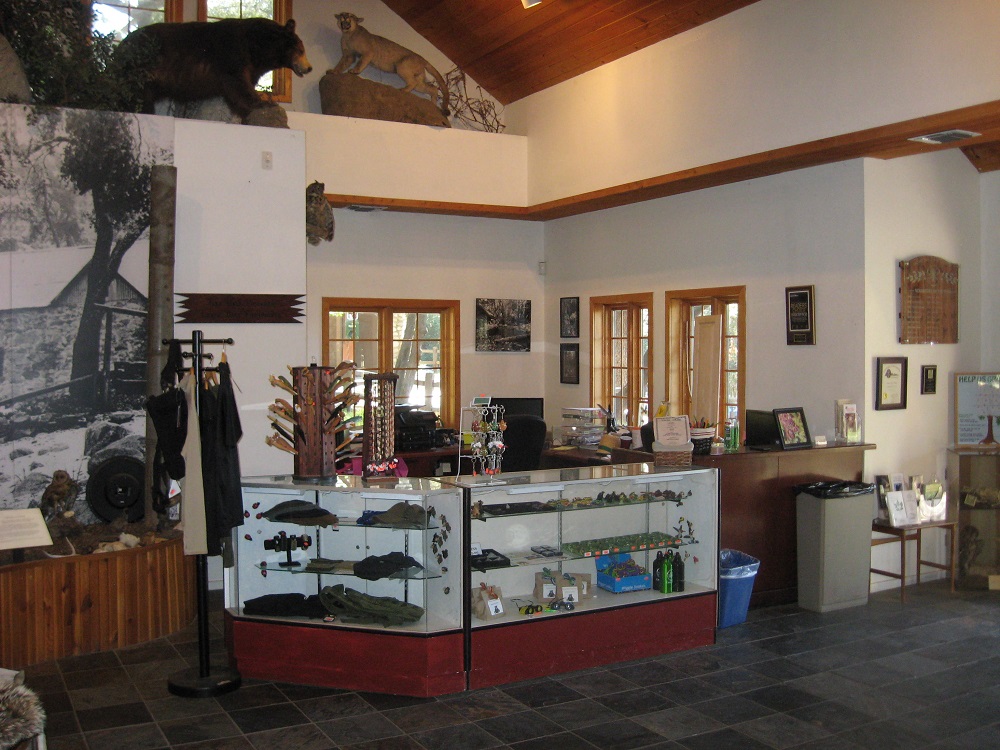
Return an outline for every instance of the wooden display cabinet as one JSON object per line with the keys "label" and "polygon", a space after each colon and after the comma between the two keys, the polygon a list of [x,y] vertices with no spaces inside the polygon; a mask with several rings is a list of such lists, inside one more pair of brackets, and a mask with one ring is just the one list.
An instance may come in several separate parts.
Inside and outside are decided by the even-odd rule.
{"label": "wooden display cabinet", "polygon": [[989,587],[991,577],[1000,584],[1000,451],[989,452],[951,449],[948,453],[947,476],[950,512],[957,504],[958,524],[958,569],[956,586],[967,589],[984,589]]}

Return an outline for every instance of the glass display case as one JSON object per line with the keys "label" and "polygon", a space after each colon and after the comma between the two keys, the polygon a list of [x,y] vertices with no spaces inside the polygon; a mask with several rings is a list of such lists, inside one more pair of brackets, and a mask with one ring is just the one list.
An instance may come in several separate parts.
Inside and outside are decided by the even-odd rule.
{"label": "glass display case", "polygon": [[[400,630],[423,633],[459,629],[462,624],[461,580],[462,518],[459,494],[423,479],[367,480],[347,475],[319,484],[279,476],[248,478],[243,481],[245,523],[236,533],[236,563],[227,588],[227,607],[236,616],[295,617],[318,620],[326,625]],[[327,618],[282,613],[275,594],[299,594],[305,597],[319,597]],[[291,609],[297,606],[296,597],[289,597]]]}
{"label": "glass display case", "polygon": [[[714,643],[716,621],[718,573],[718,475],[716,469],[672,469],[644,463],[441,480],[462,488],[468,508],[466,535],[469,541],[465,571],[469,636],[468,663],[471,688]],[[663,572],[662,558],[683,560],[683,582],[679,585],[670,572]]]}
{"label": "glass display case", "polygon": [[231,657],[242,676],[357,689],[425,696],[464,690],[462,569],[463,535],[461,492],[426,479],[367,479],[344,475],[318,482],[295,480],[290,476],[246,477],[243,482],[245,525],[234,530],[236,559],[226,578],[226,625]]}
{"label": "glass display case", "polygon": [[[236,560],[226,579],[226,629],[230,653],[241,676],[407,695],[430,696],[711,644],[715,639],[718,550],[718,475],[715,469],[670,470],[647,463],[476,477],[376,480],[345,476],[317,482],[278,476],[244,478],[245,525],[234,531]],[[667,591],[658,557],[682,561],[683,581],[671,574],[672,590]]]}

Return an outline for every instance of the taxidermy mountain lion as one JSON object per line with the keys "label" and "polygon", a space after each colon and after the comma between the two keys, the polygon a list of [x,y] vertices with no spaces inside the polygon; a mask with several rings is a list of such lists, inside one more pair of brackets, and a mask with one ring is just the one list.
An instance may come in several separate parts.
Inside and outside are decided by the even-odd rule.
{"label": "taxidermy mountain lion", "polygon": [[[335,15],[342,34],[342,58],[330,72],[360,74],[370,65],[382,71],[399,75],[405,83],[403,91],[410,92],[415,90],[430,95],[435,102],[439,93],[441,98],[440,108],[445,117],[449,115],[449,91],[443,76],[421,56],[384,37],[372,34],[359,24],[365,19],[346,12]],[[436,85],[425,78],[428,73],[437,81]]]}

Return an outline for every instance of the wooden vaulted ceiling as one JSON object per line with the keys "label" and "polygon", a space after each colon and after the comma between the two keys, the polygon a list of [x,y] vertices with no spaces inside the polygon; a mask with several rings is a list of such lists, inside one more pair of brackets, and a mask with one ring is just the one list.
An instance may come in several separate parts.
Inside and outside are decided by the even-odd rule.
{"label": "wooden vaulted ceiling", "polygon": [[515,101],[753,3],[758,0],[543,0],[540,4],[526,10],[518,0],[382,0],[390,8],[503,105]]}
{"label": "wooden vaulted ceiling", "polygon": [[[382,0],[388,6],[502,104],[510,103],[749,5],[758,0],[542,0],[541,4],[526,10],[518,0]],[[365,205],[400,211],[481,216],[544,221],[833,162],[863,157],[892,158],[947,148],[960,148],[979,172],[1000,171],[1000,100],[747,156],[526,207],[449,203],[354,195],[327,195],[334,206]],[[982,135],[946,145],[917,144],[907,139],[950,129],[966,129]]]}

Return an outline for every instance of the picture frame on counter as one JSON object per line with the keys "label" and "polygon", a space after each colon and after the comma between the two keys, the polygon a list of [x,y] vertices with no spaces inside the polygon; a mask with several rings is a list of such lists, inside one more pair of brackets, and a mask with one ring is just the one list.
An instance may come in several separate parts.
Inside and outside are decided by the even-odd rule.
{"label": "picture frame on counter", "polygon": [[875,410],[906,409],[907,401],[907,357],[876,357]]}
{"label": "picture frame on counter", "polygon": [[788,450],[812,447],[812,441],[803,408],[799,407],[773,409],[773,411],[778,427],[778,432],[782,450]]}

